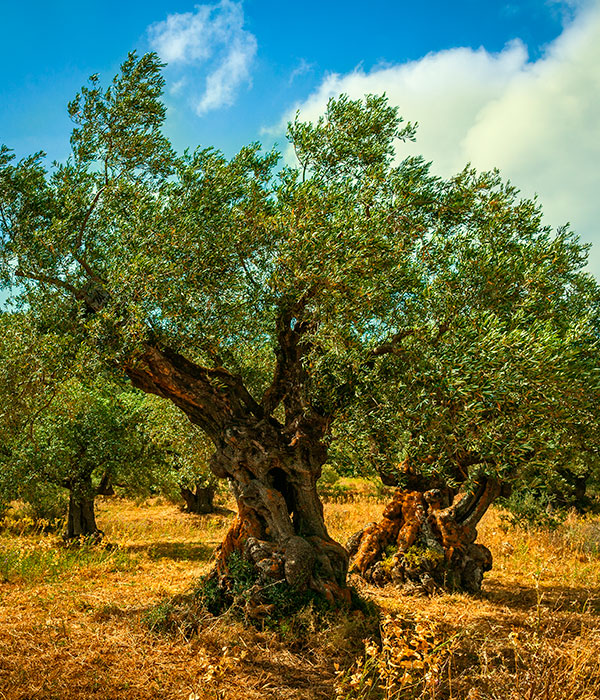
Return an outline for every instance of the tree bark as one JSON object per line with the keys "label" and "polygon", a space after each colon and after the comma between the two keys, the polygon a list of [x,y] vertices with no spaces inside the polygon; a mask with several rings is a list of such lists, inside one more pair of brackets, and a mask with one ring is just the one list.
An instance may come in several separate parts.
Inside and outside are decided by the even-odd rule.
{"label": "tree bark", "polygon": [[482,476],[473,492],[456,497],[451,488],[419,489],[415,484],[397,490],[392,501],[386,506],[381,522],[368,524],[365,528],[351,537],[347,544],[351,559],[351,571],[360,574],[367,580],[378,585],[389,583],[415,585],[428,592],[439,589],[479,592],[484,573],[492,568],[492,555],[486,547],[475,542],[477,535],[476,526],[492,502],[500,493],[500,484],[496,481]]}
{"label": "tree bark", "polygon": [[95,517],[95,512],[94,493],[92,489],[91,478],[88,483],[70,487],[67,526],[65,536],[65,540],[73,540],[82,537],[100,539],[102,532],[98,529]]}
{"label": "tree bark", "polygon": [[259,428],[239,430],[214,456],[212,467],[215,473],[229,478],[238,506],[238,515],[221,545],[217,559],[217,575],[227,578],[228,572],[228,561],[234,551],[254,563],[264,581],[283,580],[300,590],[309,588],[321,594],[332,604],[350,603],[350,594],[346,584],[348,556],[344,548],[328,535],[323,516],[323,509],[316,488],[324,455],[320,445],[313,445],[305,435],[293,445],[266,423]]}
{"label": "tree bark", "polygon": [[215,487],[211,484],[204,487],[199,484],[195,484],[195,490],[185,487],[180,487],[180,491],[186,507],[187,512],[198,514],[205,514],[214,512],[214,506],[213,502],[215,493]]}
{"label": "tree bark", "polygon": [[[327,454],[322,439],[329,423],[305,406],[289,388],[300,385],[297,357],[290,341],[281,354],[274,385],[266,394],[261,404],[255,401],[243,386],[241,379],[221,368],[209,369],[197,366],[172,351],[150,347],[138,361],[127,368],[127,373],[135,385],[144,390],[170,399],[210,436],[217,448],[209,466],[216,477],[228,479],[237,502],[238,515],[219,549],[214,573],[223,587],[228,587],[229,560],[235,552],[253,564],[262,583],[284,581],[300,590],[313,589],[334,605],[350,602],[350,592],[346,585],[348,555],[344,548],[328,536],[316,487]],[[270,414],[281,400],[285,404],[286,420],[283,425]],[[299,336],[300,330],[297,323],[294,330],[287,327],[285,334]],[[279,389],[283,382],[289,387],[285,392]]]}
{"label": "tree bark", "polygon": [[562,508],[575,508],[578,513],[585,513],[591,504],[590,498],[586,495],[588,483],[590,477],[590,473],[580,474],[576,474],[567,468],[559,469],[559,473],[565,483],[566,486],[561,489],[556,488],[552,489],[551,493],[554,498],[555,503]]}
{"label": "tree bark", "polygon": [[105,472],[102,477],[96,489],[95,494],[105,496],[114,496],[115,492],[111,481],[111,477],[109,473]]}

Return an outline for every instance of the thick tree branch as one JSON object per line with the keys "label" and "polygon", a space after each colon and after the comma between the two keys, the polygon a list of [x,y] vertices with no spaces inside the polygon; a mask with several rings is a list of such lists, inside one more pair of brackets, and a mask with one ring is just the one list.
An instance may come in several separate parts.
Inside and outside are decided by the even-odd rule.
{"label": "thick tree branch", "polygon": [[37,281],[67,290],[76,298],[80,300],[85,300],[85,296],[83,292],[72,285],[60,279],[40,273],[29,271],[22,268],[17,268],[15,271],[15,275],[24,279],[29,279]]}
{"label": "thick tree branch", "polygon": [[111,478],[109,471],[105,470],[97,487],[95,491],[95,495],[109,496],[113,496],[115,492],[114,491]]}
{"label": "thick tree branch", "polygon": [[73,251],[72,254],[73,258],[77,261],[87,274],[91,280],[102,286],[107,282],[99,276],[91,267],[87,262],[84,257]]}
{"label": "thick tree branch", "polygon": [[108,295],[100,282],[100,289],[91,287],[80,289],[62,279],[41,273],[17,268],[14,274],[20,278],[34,280],[58,288],[67,290],[76,299],[85,303],[90,310],[95,312],[100,310],[106,303]]}
{"label": "thick tree branch", "polygon": [[175,352],[167,348],[160,349],[153,346],[147,345],[143,353],[134,361],[127,364],[124,368],[127,375],[135,386],[143,390],[169,399],[182,409],[194,424],[198,425],[212,438],[216,440],[222,439],[227,427],[234,424],[245,423],[250,415],[259,420],[264,417],[264,412],[245,387],[240,376],[232,374],[223,368],[208,368],[197,365]]}
{"label": "thick tree branch", "polygon": [[498,480],[488,476],[482,476],[478,481],[476,487],[472,493],[464,495],[458,502],[447,509],[447,516],[456,522],[464,526],[475,526],[483,516],[493,501],[500,495],[501,489],[501,484]]}
{"label": "thick tree branch", "polygon": [[302,347],[304,336],[311,327],[310,323],[302,318],[307,305],[317,292],[316,285],[308,290],[293,304],[289,308],[282,310],[277,321],[277,339],[276,362],[273,377],[271,384],[264,394],[261,403],[266,413],[270,413],[277,407],[292,388],[298,389],[297,379],[302,371],[302,361],[307,349]]}

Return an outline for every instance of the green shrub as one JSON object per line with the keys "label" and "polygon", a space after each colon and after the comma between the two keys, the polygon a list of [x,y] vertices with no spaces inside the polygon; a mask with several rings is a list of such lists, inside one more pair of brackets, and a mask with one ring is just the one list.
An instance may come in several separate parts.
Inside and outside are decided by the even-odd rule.
{"label": "green shrub", "polygon": [[24,489],[21,497],[23,502],[16,511],[18,517],[31,518],[36,524],[43,523],[45,530],[57,531],[63,527],[67,516],[69,496],[67,490],[53,484],[39,481],[30,484]]}
{"label": "green shrub", "polygon": [[508,514],[502,516],[503,520],[511,525],[525,529],[529,527],[537,527],[554,531],[564,520],[566,516],[566,511],[557,507],[551,495],[543,491],[525,490],[519,490],[512,493],[509,497],[500,500],[499,504],[507,509]]}

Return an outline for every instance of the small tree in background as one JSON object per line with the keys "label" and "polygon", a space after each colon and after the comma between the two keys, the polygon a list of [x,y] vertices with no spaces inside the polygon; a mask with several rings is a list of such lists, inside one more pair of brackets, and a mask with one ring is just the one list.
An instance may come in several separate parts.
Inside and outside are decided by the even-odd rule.
{"label": "small tree in background", "polygon": [[48,485],[67,489],[69,496],[65,539],[100,536],[95,514],[95,499],[97,495],[114,495],[114,484],[131,493],[147,493],[165,477],[166,461],[161,447],[153,442],[148,431],[149,412],[144,395],[107,381],[95,386],[86,386],[77,380],[70,380],[61,386],[43,412],[36,417],[28,434],[17,437],[13,442],[9,459],[3,461],[3,478],[12,482],[15,496],[34,501]]}
{"label": "small tree in background", "polygon": [[161,401],[153,401],[150,418],[152,439],[162,446],[165,461],[179,498],[183,499],[187,513],[204,514],[214,512],[214,498],[217,491],[217,481],[209,468],[210,457],[214,451],[214,446],[203,432],[189,423],[185,415],[173,405],[167,404]]}
{"label": "small tree in background", "polygon": [[14,499],[24,500],[37,518],[52,520],[66,518],[66,539],[82,536],[100,536],[95,517],[94,500],[97,495],[113,495],[115,486],[120,493],[138,496],[155,492],[173,478],[170,472],[172,458],[182,459],[171,441],[175,437],[170,434],[157,434],[152,431],[152,420],[156,411],[151,398],[135,390],[125,381],[118,382],[104,369],[93,382],[83,380],[86,362],[68,337],[44,332],[31,316],[6,312],[0,315],[0,394],[2,408],[0,412],[0,494],[5,505]]}
{"label": "small tree in background", "polygon": [[530,465],[521,472],[513,484],[509,495],[501,500],[502,506],[507,509],[508,515],[504,518],[514,525],[526,528],[532,526],[554,529],[562,523],[572,509],[580,514],[597,512],[600,507],[600,493],[598,489],[600,481],[600,460],[597,455],[587,450],[578,455],[574,455],[570,461],[555,463],[553,469],[543,469],[536,465]]}

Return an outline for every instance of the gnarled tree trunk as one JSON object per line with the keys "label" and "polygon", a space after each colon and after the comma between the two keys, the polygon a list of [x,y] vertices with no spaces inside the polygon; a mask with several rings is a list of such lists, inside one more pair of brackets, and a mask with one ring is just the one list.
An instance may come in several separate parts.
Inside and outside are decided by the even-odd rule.
{"label": "gnarled tree trunk", "polygon": [[490,551],[483,545],[476,543],[477,533],[476,526],[492,502],[501,492],[497,481],[482,477],[473,492],[457,497],[451,488],[428,489],[416,479],[406,488],[399,488],[384,511],[382,521],[371,523],[350,538],[347,548],[351,556],[351,571],[361,574],[365,579],[379,585],[388,583],[416,585],[429,592],[437,588],[475,592],[480,590],[484,572],[491,570],[492,558]]}
{"label": "gnarled tree trunk", "polygon": [[[316,483],[327,454],[322,440],[327,426],[326,419],[287,402],[285,426],[272,416],[273,407],[281,400],[278,389],[268,392],[260,405],[254,400],[243,386],[240,378],[220,368],[210,369],[199,367],[174,352],[150,346],[143,357],[126,370],[132,381],[140,389],[169,398],[211,437],[216,447],[210,466],[216,477],[229,479],[238,507],[238,515],[219,549],[214,575],[223,587],[227,587],[230,560],[234,552],[252,563],[261,582],[285,581],[300,590],[309,588],[319,593],[332,604],[350,602],[350,592],[346,585],[348,555],[344,548],[329,537],[323,518],[323,509],[316,490]],[[287,333],[298,333],[288,328]]]}
{"label": "gnarled tree trunk", "polygon": [[322,505],[315,488],[325,454],[320,444],[311,444],[309,437],[305,435],[293,446],[286,437],[267,423],[250,430],[242,429],[231,435],[228,443],[214,455],[212,467],[215,473],[230,479],[238,507],[238,515],[220,548],[217,563],[217,571],[220,576],[227,576],[229,558],[234,551],[253,562],[265,580],[285,580],[291,585],[300,589],[309,588],[320,593],[332,604],[351,601],[346,584],[348,556],[344,548],[329,537],[324,522]]}
{"label": "gnarled tree trunk", "polygon": [[214,512],[214,503],[215,487],[211,484],[204,486],[196,484],[194,490],[186,487],[180,487],[180,491],[185,503],[185,507],[188,512],[196,514],[206,514]]}

